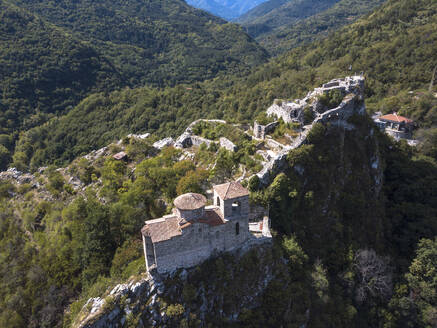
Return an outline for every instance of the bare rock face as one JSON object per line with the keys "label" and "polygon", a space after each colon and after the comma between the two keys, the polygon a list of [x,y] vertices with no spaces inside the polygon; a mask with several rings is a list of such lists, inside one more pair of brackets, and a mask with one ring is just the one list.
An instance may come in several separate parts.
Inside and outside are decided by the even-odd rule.
{"label": "bare rock face", "polygon": [[158,141],[153,144],[153,147],[159,150],[160,150],[166,147],[171,146],[175,143],[174,142],[173,138],[169,137],[162,139]]}
{"label": "bare rock face", "polygon": [[220,144],[220,147],[222,147],[232,152],[236,151],[237,147],[235,144],[228,139],[224,137],[221,137],[219,140]]}
{"label": "bare rock face", "polygon": [[15,168],[10,168],[6,171],[0,172],[0,180],[11,180],[15,182],[19,185],[26,184],[31,184],[35,187],[39,185],[34,175],[29,173],[24,173],[20,171]]}

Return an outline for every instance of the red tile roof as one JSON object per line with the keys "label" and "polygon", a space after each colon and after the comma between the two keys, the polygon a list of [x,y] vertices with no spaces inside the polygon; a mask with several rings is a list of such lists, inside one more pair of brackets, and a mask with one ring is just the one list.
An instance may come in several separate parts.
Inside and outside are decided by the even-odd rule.
{"label": "red tile roof", "polygon": [[221,225],[227,222],[222,218],[221,213],[219,208],[215,207],[213,208],[208,208],[205,210],[205,214],[203,218],[198,219],[190,221],[186,221],[185,219],[181,219],[175,216],[169,216],[158,219],[146,221],[144,226],[140,231],[145,235],[151,237],[153,243],[164,241],[180,235],[182,234],[182,230],[196,223],[205,224],[212,226],[216,226]]}
{"label": "red tile roof", "polygon": [[174,237],[183,234],[179,224],[180,219],[175,216],[172,217],[165,217],[158,219],[147,221],[145,225],[141,230],[143,234],[151,237],[153,243],[159,242],[170,239]]}
{"label": "red tile roof", "polygon": [[407,123],[411,123],[414,122],[410,119],[400,116],[395,113],[391,114],[389,114],[379,117],[380,120],[382,120],[399,123],[403,122]]}
{"label": "red tile roof", "polygon": [[214,186],[213,187],[213,188],[217,193],[220,197],[223,200],[235,198],[249,195],[249,193],[247,189],[242,186],[239,182],[231,182],[223,184]]}
{"label": "red tile roof", "polygon": [[207,224],[211,226],[216,226],[221,225],[226,223],[226,222],[222,217],[221,212],[219,208],[210,208],[205,210],[205,213],[204,218],[198,219],[197,222]]}

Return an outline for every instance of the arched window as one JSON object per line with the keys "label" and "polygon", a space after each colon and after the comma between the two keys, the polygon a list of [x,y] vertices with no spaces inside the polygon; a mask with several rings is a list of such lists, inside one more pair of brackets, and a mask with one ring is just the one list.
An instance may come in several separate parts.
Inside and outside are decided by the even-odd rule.
{"label": "arched window", "polygon": [[232,214],[235,215],[239,215],[241,210],[241,203],[238,201],[237,201],[232,204]]}
{"label": "arched window", "polygon": [[220,206],[220,199],[221,198],[217,197],[217,206]]}
{"label": "arched window", "polygon": [[236,235],[239,235],[240,229],[239,221],[238,223],[237,221],[235,228],[236,226]]}

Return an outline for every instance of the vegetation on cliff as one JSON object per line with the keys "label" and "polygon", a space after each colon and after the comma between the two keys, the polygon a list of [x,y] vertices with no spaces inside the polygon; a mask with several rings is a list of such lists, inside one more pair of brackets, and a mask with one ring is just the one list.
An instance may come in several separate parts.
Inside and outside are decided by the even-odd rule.
{"label": "vegetation on cliff", "polygon": [[[344,128],[335,124],[315,125],[306,144],[288,153],[289,168],[275,178],[269,187],[260,189],[256,179],[249,182],[252,201],[269,206],[276,244],[264,253],[250,252],[240,259],[230,255],[220,256],[204,263],[183,281],[166,281],[177,292],[167,297],[165,310],[173,325],[198,324],[204,296],[218,305],[206,317],[211,326],[261,327],[288,324],[292,327],[326,327],[327,323],[335,327],[404,326],[433,327],[436,322],[437,191],[436,110],[435,87],[426,92],[436,60],[437,8],[432,0],[390,0],[377,11],[327,38],[294,50],[244,76],[227,76],[208,81],[158,89],[147,87],[91,94],[65,115],[42,124],[49,116],[32,116],[37,126],[21,134],[14,153],[14,123],[0,135],[0,165],[6,167],[11,159],[19,169],[33,171],[34,175],[0,181],[0,327],[67,327],[74,323],[89,298],[108,294],[108,287],[145,272],[139,230],[144,220],[160,216],[170,209],[166,206],[178,193],[205,190],[211,182],[231,179],[242,165],[250,172],[257,170],[256,148],[236,127],[202,124],[195,125],[196,133],[214,139],[225,136],[237,143],[239,150],[234,153],[212,146],[200,146],[192,159],[171,147],[158,152],[150,146],[158,137],[175,135],[197,118],[222,118],[235,123],[248,123],[276,99],[296,98],[333,77],[348,75],[353,71],[364,71],[366,76],[366,104],[369,110],[398,111],[417,120],[421,128],[417,135],[424,141],[420,147],[412,148],[403,142],[396,142],[384,135],[365,117],[352,117]],[[2,1],[1,24],[17,17],[24,22],[22,38],[23,45],[51,34],[61,46],[94,55],[91,67],[80,55],[71,59],[102,77],[102,88],[110,88],[113,66],[100,63],[99,55],[79,40],[95,29],[71,20],[61,29]],[[77,157],[134,132],[155,132],[151,140],[123,139],[121,144],[110,146],[106,157]],[[241,296],[249,295],[250,277],[259,279],[264,273],[267,287],[240,308]],[[48,60],[41,67],[56,75],[49,63],[55,58],[64,58],[50,47],[51,43],[46,43]],[[27,1],[26,5],[42,15],[54,6],[52,2],[40,3]],[[122,147],[134,162],[128,163],[114,160],[111,156]],[[38,171],[39,166],[52,163],[69,165],[61,170],[52,166]],[[328,107],[337,103],[335,96],[325,100]],[[270,266],[277,270],[274,275],[260,269]],[[211,291],[211,295],[195,290],[198,285]],[[137,312],[131,322],[136,323],[142,312]],[[279,130],[293,129],[281,123]],[[106,41],[98,40],[97,45],[106,45]]]}
{"label": "vegetation on cliff", "polygon": [[[291,168],[278,176],[267,189],[253,193],[252,197],[269,204],[273,228],[287,235],[293,234],[312,264],[322,264],[325,269],[329,287],[313,299],[309,312],[318,314],[310,318],[310,327],[325,326],[327,322],[340,326],[366,327],[379,325],[383,322],[390,327],[397,327],[402,320],[424,327],[433,323],[436,306],[432,283],[436,275],[423,266],[434,269],[437,264],[434,254],[436,250],[433,240],[437,233],[437,207],[435,202],[437,177],[437,166],[435,161],[415,152],[404,143],[395,144],[386,136],[374,129],[372,122],[361,117],[351,117],[350,122],[357,128],[350,131],[316,124],[309,136],[309,143],[289,153],[288,158]],[[432,293],[423,300],[413,295]],[[413,261],[415,250],[423,259]]]}

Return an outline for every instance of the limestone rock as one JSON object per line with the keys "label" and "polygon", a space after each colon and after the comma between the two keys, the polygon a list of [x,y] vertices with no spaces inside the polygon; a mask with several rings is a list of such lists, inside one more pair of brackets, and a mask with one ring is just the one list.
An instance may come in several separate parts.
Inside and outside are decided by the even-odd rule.
{"label": "limestone rock", "polygon": [[180,136],[178,137],[174,145],[175,148],[179,148],[180,149],[190,147],[192,146],[191,133],[189,132],[185,132]]}
{"label": "limestone rock", "polygon": [[158,141],[153,144],[153,147],[160,150],[166,147],[171,146],[175,143],[174,142],[173,138],[169,137],[162,139]]}
{"label": "limestone rock", "polygon": [[235,144],[228,139],[224,137],[222,137],[219,139],[220,143],[220,147],[222,147],[232,152],[236,151],[237,148]]}

